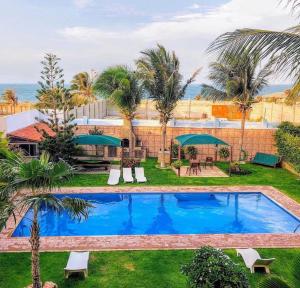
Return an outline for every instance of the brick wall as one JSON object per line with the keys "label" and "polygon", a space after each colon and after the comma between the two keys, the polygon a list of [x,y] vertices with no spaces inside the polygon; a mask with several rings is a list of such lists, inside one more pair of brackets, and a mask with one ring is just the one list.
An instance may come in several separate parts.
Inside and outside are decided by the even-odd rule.
{"label": "brick wall", "polygon": [[[181,128],[167,127],[167,146],[169,146],[172,139],[182,134],[192,133],[199,134],[203,133],[210,134],[223,140],[233,146],[233,158],[238,160],[240,129],[218,128]],[[244,143],[245,150],[249,152],[250,157],[255,155],[256,152],[275,153],[276,151],[274,137],[275,129],[246,129]],[[160,147],[160,127],[133,127],[138,138],[143,142],[143,146],[147,148],[148,156],[156,157]],[[123,126],[98,126],[99,129],[103,130],[104,134],[119,137],[122,135]],[[201,154],[213,156],[215,151],[213,145],[202,145],[197,147]],[[78,126],[77,134],[86,134],[91,128],[91,126],[82,126]]]}

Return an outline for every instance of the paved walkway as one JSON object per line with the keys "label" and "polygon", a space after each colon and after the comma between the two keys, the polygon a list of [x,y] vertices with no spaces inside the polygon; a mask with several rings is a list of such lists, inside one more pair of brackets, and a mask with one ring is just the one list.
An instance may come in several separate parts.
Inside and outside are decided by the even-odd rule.
{"label": "paved walkway", "polygon": [[[209,245],[222,248],[251,247],[300,247],[300,234],[201,234],[197,235],[181,235],[125,236],[103,236],[75,237],[71,236],[59,237],[41,237],[41,251],[86,250],[127,250],[150,249],[191,249],[198,248],[204,245]],[[141,193],[152,192],[179,192],[183,191],[187,192],[261,192],[283,206],[292,213],[300,218],[300,204],[291,199],[273,187],[267,186],[218,186],[176,187],[172,186],[168,187],[144,187],[94,187],[66,188],[60,191],[55,191],[55,193],[108,193],[117,193],[119,192],[124,193],[137,192]],[[0,251],[9,252],[29,251],[31,249],[27,237],[10,237],[16,227],[13,218],[10,218],[5,229],[0,233]],[[17,223],[21,220],[25,210],[17,216]]]}
{"label": "paved walkway", "polygon": [[[190,174],[188,170],[189,166],[182,166],[181,168],[180,177],[229,177],[226,173],[217,167],[215,166],[208,166],[206,167],[207,168],[201,167],[201,171],[198,170],[196,175],[192,170]],[[173,170],[177,175],[178,173],[177,169],[173,168]]]}

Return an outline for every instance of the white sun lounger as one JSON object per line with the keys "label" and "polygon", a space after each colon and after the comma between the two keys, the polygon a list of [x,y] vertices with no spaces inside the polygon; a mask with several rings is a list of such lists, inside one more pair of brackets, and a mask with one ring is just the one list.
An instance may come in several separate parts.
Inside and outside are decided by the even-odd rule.
{"label": "white sun lounger", "polygon": [[67,265],[64,270],[65,272],[65,278],[68,278],[70,274],[74,273],[78,273],[82,272],[84,274],[84,278],[88,276],[88,266],[89,256],[89,252],[71,252],[69,257]]}
{"label": "white sun lounger", "polygon": [[236,249],[237,253],[237,255],[242,257],[245,263],[246,267],[250,269],[251,273],[253,273],[255,272],[255,268],[264,268],[267,274],[268,273],[269,275],[270,271],[269,266],[270,266],[275,259],[275,258],[266,259],[262,259],[259,254],[255,249],[249,248],[247,249]]}
{"label": "white sun lounger", "polygon": [[129,182],[131,183],[135,182],[134,181],[132,174],[132,169],[130,168],[123,168],[123,178],[125,183]]}
{"label": "white sun lounger", "polygon": [[110,172],[107,184],[110,185],[115,185],[119,184],[119,182],[121,171],[118,169],[111,169]]}
{"label": "white sun lounger", "polygon": [[135,167],[135,177],[138,183],[148,182],[147,181],[147,179],[144,174],[144,168],[142,167]]}

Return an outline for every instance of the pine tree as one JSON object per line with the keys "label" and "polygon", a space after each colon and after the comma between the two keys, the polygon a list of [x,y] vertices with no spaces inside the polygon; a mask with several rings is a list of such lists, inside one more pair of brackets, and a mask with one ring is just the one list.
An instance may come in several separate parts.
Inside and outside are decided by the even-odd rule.
{"label": "pine tree", "polygon": [[41,81],[39,81],[40,88],[37,92],[37,97],[38,101],[37,106],[40,112],[45,115],[45,119],[41,121],[48,126],[53,133],[48,132],[44,129],[38,129],[44,139],[41,141],[39,146],[40,150],[48,152],[53,161],[58,161],[62,159],[68,162],[72,162],[72,157],[75,153],[76,149],[75,145],[72,140],[77,125],[73,123],[74,117],[69,110],[73,108],[72,103],[72,96],[69,89],[65,87],[63,76],[64,78],[63,70],[59,65],[60,58],[53,54],[46,54],[43,61],[41,63],[43,67],[41,74]]}

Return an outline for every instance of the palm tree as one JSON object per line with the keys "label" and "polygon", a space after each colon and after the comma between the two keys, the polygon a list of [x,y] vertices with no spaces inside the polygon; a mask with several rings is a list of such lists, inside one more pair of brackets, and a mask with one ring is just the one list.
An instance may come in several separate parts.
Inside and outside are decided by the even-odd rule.
{"label": "palm tree", "polygon": [[[300,24],[282,31],[275,31],[256,29],[239,29],[232,32],[228,32],[221,35],[211,43],[208,49],[209,52],[216,52],[221,57],[231,54],[241,55],[246,50],[254,54],[260,54],[261,58],[276,58],[274,69],[275,72],[286,74],[294,80],[294,86],[289,96],[290,99],[299,98],[300,92],[300,68],[299,64],[300,54]],[[291,7],[292,11],[299,14],[300,0],[284,0],[287,7]]]}
{"label": "palm tree", "polygon": [[92,70],[92,73],[82,72],[79,73],[74,76],[71,82],[71,86],[70,88],[73,95],[73,101],[74,105],[79,105],[77,106],[83,105],[94,102],[96,98],[94,91],[95,74],[94,74]]}
{"label": "palm tree", "polygon": [[[65,180],[69,179],[72,174],[72,168],[66,162],[62,161],[55,163],[49,162],[49,154],[42,154],[40,159],[34,159],[29,162],[22,161],[22,158],[12,160],[1,160],[0,165],[0,170],[7,173],[1,173],[1,177],[0,181],[1,185],[0,199],[6,199],[5,204],[1,211],[1,220],[7,219],[12,214],[23,211],[29,207],[33,210],[33,214],[29,240],[31,247],[32,281],[34,288],[41,288],[40,265],[39,257],[40,239],[40,231],[38,219],[41,207],[45,207],[59,213],[65,210],[74,218],[88,217],[88,208],[91,207],[91,204],[81,199],[71,198],[68,197],[58,198],[50,192],[55,188],[58,188]],[[13,201],[11,195],[23,189],[30,191],[28,194],[19,194],[18,199]]]}
{"label": "palm tree", "polygon": [[3,92],[2,96],[2,100],[6,103],[12,105],[14,109],[13,113],[17,112],[16,111],[16,106],[18,103],[18,96],[17,98],[15,90],[11,89],[7,89]]}
{"label": "palm tree", "polygon": [[143,94],[143,90],[139,80],[136,73],[125,66],[118,65],[107,69],[100,75],[96,81],[94,87],[95,91],[100,95],[106,98],[111,100],[119,109],[123,116],[124,120],[125,127],[129,127],[129,135],[130,137],[129,142],[130,148],[129,146],[130,153],[133,157],[134,146],[135,148],[136,137],[133,130],[132,121],[134,119],[138,105],[140,104]]}
{"label": "palm tree", "polygon": [[[9,144],[9,140],[5,137],[3,132],[0,131],[0,159],[12,159],[16,157],[17,157],[18,153],[16,153],[10,149]],[[1,170],[0,172],[1,174]]]}
{"label": "palm tree", "polygon": [[180,63],[175,53],[176,52],[168,52],[163,46],[158,44],[156,48],[146,50],[142,52],[143,56],[137,60],[138,71],[143,82],[145,89],[148,93],[150,98],[154,100],[156,105],[156,109],[159,113],[161,126],[161,151],[162,155],[161,160],[161,168],[165,167],[166,130],[167,124],[172,117],[173,112],[179,100],[184,97],[186,89],[194,80],[199,71],[198,69],[187,81],[183,86],[182,83],[182,76],[179,71]]}
{"label": "palm tree", "polygon": [[242,114],[240,144],[240,151],[239,158],[241,161],[243,151],[243,147],[246,115],[248,111],[251,110],[253,104],[259,100],[254,97],[267,85],[267,79],[273,71],[270,69],[274,63],[270,62],[259,71],[260,59],[260,55],[249,54],[246,50],[240,57],[234,54],[228,54],[223,58],[216,62],[213,62],[210,66],[210,71],[209,78],[213,85],[203,85],[202,92],[203,97],[216,101],[225,100],[232,100],[239,108]]}

